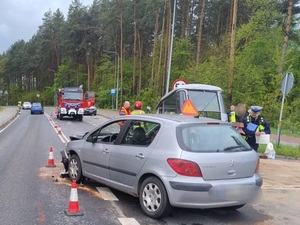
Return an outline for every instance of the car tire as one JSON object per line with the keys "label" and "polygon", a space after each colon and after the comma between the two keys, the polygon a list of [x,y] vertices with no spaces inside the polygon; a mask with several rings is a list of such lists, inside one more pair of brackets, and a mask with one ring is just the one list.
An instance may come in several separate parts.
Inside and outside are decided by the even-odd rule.
{"label": "car tire", "polygon": [[74,155],[71,155],[68,165],[69,178],[72,180],[74,180],[78,183],[83,180],[82,170],[81,163],[79,158],[76,154],[72,154]]}
{"label": "car tire", "polygon": [[143,212],[148,216],[155,219],[161,218],[166,216],[171,212],[172,208],[169,202],[168,196],[165,188],[163,184],[158,178],[154,177],[147,177],[142,183],[139,189],[139,201]]}
{"label": "car tire", "polygon": [[61,120],[63,119],[63,117],[59,112],[58,117],[58,119]]}

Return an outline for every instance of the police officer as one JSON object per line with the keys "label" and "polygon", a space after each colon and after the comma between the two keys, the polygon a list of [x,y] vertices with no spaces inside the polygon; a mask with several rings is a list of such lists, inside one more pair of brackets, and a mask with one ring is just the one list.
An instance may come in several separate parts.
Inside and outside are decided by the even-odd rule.
{"label": "police officer", "polygon": [[262,134],[270,134],[270,128],[266,120],[260,115],[263,107],[257,106],[251,106],[251,110],[248,116],[243,119],[244,126],[243,131],[244,131],[246,140],[251,147],[252,147],[256,152],[259,146],[256,142],[256,137],[261,135]]}
{"label": "police officer", "polygon": [[131,114],[130,109],[130,105],[129,101],[125,101],[123,106],[119,109],[119,116],[124,116],[129,115]]}
{"label": "police officer", "polygon": [[145,111],[142,110],[142,102],[140,101],[136,101],[134,104],[134,109],[131,114],[134,115],[145,114]]}

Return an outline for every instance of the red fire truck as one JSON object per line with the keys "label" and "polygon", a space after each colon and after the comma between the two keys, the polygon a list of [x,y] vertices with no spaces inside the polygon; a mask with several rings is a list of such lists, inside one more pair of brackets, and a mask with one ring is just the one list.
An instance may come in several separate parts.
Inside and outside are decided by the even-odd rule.
{"label": "red fire truck", "polygon": [[57,95],[57,100],[56,104],[57,110],[57,118],[61,120],[65,116],[72,117],[82,122],[84,111],[83,105],[85,101],[84,96],[84,92],[82,88],[80,87],[64,87],[66,88],[59,89]]}

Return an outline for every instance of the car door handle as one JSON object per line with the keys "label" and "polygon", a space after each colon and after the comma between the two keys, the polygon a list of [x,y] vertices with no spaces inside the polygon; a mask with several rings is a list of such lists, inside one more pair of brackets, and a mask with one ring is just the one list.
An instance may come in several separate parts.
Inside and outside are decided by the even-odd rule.
{"label": "car door handle", "polygon": [[146,157],[141,153],[140,153],[136,155],[136,158],[143,159]]}
{"label": "car door handle", "polygon": [[107,149],[105,149],[101,152],[103,152],[103,154],[105,154],[109,153],[109,150]]}

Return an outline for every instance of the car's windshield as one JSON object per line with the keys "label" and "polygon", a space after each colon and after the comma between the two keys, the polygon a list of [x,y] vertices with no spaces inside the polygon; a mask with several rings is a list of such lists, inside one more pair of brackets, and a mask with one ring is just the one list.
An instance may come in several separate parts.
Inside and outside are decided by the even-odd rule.
{"label": "car's windshield", "polygon": [[83,93],[81,92],[64,92],[63,97],[64,100],[82,100],[83,97]]}
{"label": "car's windshield", "polygon": [[184,150],[196,152],[217,152],[240,151],[250,151],[251,149],[248,144],[237,131],[234,127],[228,125],[212,124],[186,124],[178,127],[177,130],[177,137],[180,147]]}
{"label": "car's windshield", "polygon": [[41,103],[33,103],[32,106],[35,107],[40,107],[41,105]]}
{"label": "car's windshield", "polygon": [[217,92],[214,92],[202,90],[188,90],[189,99],[193,102],[194,106],[196,107],[199,112],[206,111],[216,112],[220,112],[220,105],[219,107]]}

